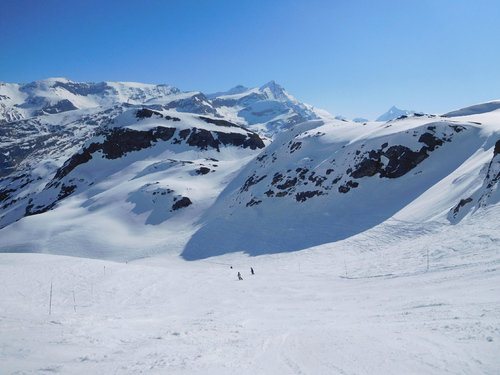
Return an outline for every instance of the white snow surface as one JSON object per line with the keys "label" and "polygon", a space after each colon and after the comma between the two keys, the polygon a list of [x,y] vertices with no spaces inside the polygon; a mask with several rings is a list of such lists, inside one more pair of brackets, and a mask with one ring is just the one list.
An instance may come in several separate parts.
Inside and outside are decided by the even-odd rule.
{"label": "white snow surface", "polygon": [[[498,173],[498,155],[493,158],[495,143],[500,137],[500,110],[489,104],[477,110],[458,112],[452,119],[425,116],[380,123],[357,124],[340,121],[309,121],[285,132],[260,153],[230,147],[200,152],[183,144],[174,149],[160,144],[116,160],[95,159],[77,168],[71,176],[87,188],[59,202],[54,210],[25,218],[0,230],[0,374],[12,374],[312,374],[500,374],[500,206],[497,185],[491,184],[486,206],[474,201],[460,220],[449,221],[449,213],[462,198],[482,197],[488,166]],[[290,195],[247,207],[243,203],[262,195],[268,187],[256,184],[247,193],[239,190],[249,176],[307,167],[321,174],[335,157],[337,172],[349,167],[356,150],[378,148],[381,142],[418,148],[418,136],[430,126],[452,138],[407,175],[387,181],[376,177],[361,177],[358,187],[344,195],[315,196],[300,204]],[[193,204],[175,214],[160,208],[170,206],[169,191],[189,196]],[[189,126],[202,125],[195,116],[175,113]],[[142,130],[155,126],[155,117],[136,123]],[[115,125],[131,127],[126,111]],[[203,165],[212,171],[202,177],[194,172]],[[461,126],[465,130],[452,134],[449,126]],[[295,187],[299,193],[312,185]],[[302,143],[290,152],[292,143]]]}
{"label": "white snow surface", "polygon": [[[500,249],[500,231],[497,224],[499,209],[485,210],[473,221],[450,227],[429,223],[419,227],[403,223],[387,223],[350,239],[292,253],[251,257],[235,254],[188,262],[172,254],[125,263],[41,254],[0,254],[1,303],[0,308],[0,366],[2,374],[233,374],[462,374],[498,374],[500,367]],[[244,280],[238,281],[236,272],[241,272]]]}

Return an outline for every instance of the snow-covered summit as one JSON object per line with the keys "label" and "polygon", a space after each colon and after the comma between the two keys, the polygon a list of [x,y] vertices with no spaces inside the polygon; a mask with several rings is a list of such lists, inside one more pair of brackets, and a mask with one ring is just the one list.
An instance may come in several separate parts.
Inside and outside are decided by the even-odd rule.
{"label": "snow-covered summit", "polygon": [[380,122],[384,122],[389,121],[393,119],[395,119],[401,116],[407,116],[411,114],[418,113],[413,110],[403,110],[399,109],[394,106],[392,106],[387,112],[377,118],[375,121]]}
{"label": "snow-covered summit", "polygon": [[254,131],[272,139],[282,132],[287,130],[297,124],[303,122],[316,119],[330,119],[334,117],[323,110],[317,109],[310,105],[300,102],[286,91],[283,87],[273,80],[258,88],[246,89],[241,86],[216,96],[212,95],[212,101],[219,113],[235,122],[244,124]]}

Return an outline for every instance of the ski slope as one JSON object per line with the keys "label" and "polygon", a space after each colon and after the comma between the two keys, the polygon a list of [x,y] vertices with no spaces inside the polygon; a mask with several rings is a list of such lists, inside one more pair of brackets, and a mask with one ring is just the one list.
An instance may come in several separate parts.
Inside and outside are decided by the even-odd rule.
{"label": "ski slope", "polygon": [[[498,374],[500,370],[500,249],[500,231],[496,223],[498,207],[483,211],[474,221],[466,220],[452,227],[432,223],[416,225],[397,221],[387,222],[355,237],[298,252],[252,257],[239,253],[188,262],[172,254],[125,263],[41,254],[0,254],[0,299],[0,366],[3,374],[137,374],[268,374]],[[244,280],[239,282],[235,274],[242,272]],[[255,268],[255,275],[250,275],[250,267]]]}

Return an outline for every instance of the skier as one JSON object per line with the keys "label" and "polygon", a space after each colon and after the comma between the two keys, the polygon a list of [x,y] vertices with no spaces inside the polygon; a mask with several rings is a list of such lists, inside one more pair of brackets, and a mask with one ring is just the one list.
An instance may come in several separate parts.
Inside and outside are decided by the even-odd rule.
{"label": "skier", "polygon": [[254,275],[254,271],[252,267],[250,268],[251,270],[251,274]]}
{"label": "skier", "polygon": [[238,278],[239,280],[243,280],[243,279],[240,272],[238,272]]}

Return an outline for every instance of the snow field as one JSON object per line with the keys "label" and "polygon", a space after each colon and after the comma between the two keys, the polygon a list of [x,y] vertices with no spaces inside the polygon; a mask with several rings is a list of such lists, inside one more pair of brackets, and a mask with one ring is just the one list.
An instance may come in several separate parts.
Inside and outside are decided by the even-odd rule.
{"label": "snow field", "polygon": [[[493,211],[485,213],[475,225],[463,223],[452,228],[428,223],[419,227],[394,221],[349,239],[297,252],[251,257],[238,253],[189,262],[173,254],[123,263],[40,254],[0,254],[1,305],[0,310],[0,366],[6,374],[82,373],[103,374],[194,374],[267,373],[294,374],[498,374],[500,341],[500,250],[500,234],[491,220],[495,215]],[[51,310],[49,315],[50,285],[53,289]],[[237,271],[242,273],[244,281],[237,281]],[[256,275],[250,275],[250,267],[255,269]]]}

